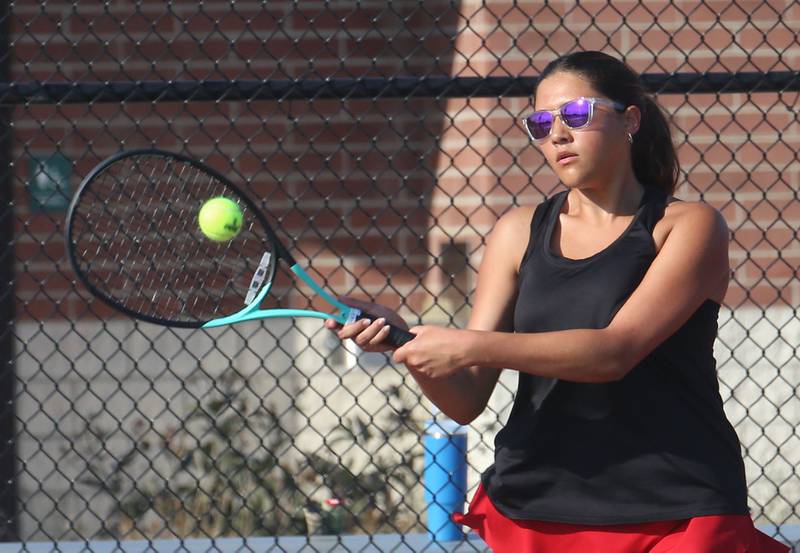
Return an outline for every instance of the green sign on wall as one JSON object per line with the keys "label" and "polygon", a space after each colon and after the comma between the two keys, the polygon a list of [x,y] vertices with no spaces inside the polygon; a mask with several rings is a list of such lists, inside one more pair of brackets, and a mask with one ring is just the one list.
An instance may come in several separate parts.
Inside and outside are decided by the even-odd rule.
{"label": "green sign on wall", "polygon": [[71,163],[60,152],[48,155],[34,155],[29,160],[29,178],[28,187],[31,210],[37,212],[66,211],[71,198],[70,179],[72,168]]}

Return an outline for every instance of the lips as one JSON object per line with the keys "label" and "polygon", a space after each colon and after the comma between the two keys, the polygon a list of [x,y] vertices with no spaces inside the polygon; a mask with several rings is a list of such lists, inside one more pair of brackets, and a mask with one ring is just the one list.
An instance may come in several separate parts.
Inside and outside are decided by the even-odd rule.
{"label": "lips", "polygon": [[573,159],[577,157],[577,154],[570,152],[562,151],[564,152],[559,152],[557,155],[557,162],[560,163],[566,163]]}

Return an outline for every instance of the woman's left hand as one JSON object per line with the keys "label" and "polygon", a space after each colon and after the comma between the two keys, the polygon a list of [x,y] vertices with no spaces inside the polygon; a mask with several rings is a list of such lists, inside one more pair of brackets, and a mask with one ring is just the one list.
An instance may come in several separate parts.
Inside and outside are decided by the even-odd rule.
{"label": "woman's left hand", "polygon": [[406,365],[411,371],[433,379],[448,377],[471,365],[468,352],[472,350],[471,346],[474,342],[477,332],[466,330],[452,329],[435,326],[417,326],[410,329],[412,333],[416,334],[415,338],[396,350],[393,355],[393,360]]}

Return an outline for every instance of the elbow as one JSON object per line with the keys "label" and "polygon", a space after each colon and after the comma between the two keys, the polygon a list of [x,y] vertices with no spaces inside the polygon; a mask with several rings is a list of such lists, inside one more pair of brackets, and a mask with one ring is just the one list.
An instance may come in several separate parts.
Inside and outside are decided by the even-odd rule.
{"label": "elbow", "polygon": [[451,418],[460,425],[466,426],[472,423],[477,417],[481,413],[476,413],[472,414],[468,414],[463,416],[457,415]]}
{"label": "elbow", "polygon": [[448,417],[459,424],[459,425],[466,426],[470,424],[481,414],[482,410],[469,409],[471,410],[452,410],[451,412],[447,412],[443,411]]}
{"label": "elbow", "polygon": [[632,344],[628,341],[623,339],[616,339],[610,337],[605,341],[606,347],[599,357],[602,361],[596,368],[594,382],[598,383],[607,382],[612,382],[621,380],[636,366],[640,358]]}
{"label": "elbow", "polygon": [[485,409],[488,401],[478,401],[464,401],[457,405],[439,406],[442,412],[454,421],[463,426],[471,424],[474,420],[480,416]]}
{"label": "elbow", "polygon": [[579,380],[583,382],[597,384],[614,382],[623,379],[629,371],[625,369],[622,365],[617,365],[608,363],[608,364],[596,365],[592,367],[591,372]]}
{"label": "elbow", "polygon": [[633,367],[626,363],[618,361],[611,363],[600,372],[598,382],[613,382],[621,380],[628,374]]}

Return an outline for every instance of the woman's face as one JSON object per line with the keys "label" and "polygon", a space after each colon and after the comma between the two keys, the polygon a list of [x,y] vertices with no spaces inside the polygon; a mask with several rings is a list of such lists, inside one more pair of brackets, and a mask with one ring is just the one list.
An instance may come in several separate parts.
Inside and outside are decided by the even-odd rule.
{"label": "woman's face", "polygon": [[[566,126],[559,116],[554,117],[549,136],[536,143],[549,164],[564,185],[570,188],[597,188],[606,186],[609,181],[620,176],[621,171],[630,170],[630,146],[627,135],[630,129],[633,134],[638,127],[638,119],[634,121],[636,129],[632,127],[629,112],[637,108],[629,108],[627,113],[618,113],[610,106],[595,104],[592,120],[587,127],[575,130]],[[536,93],[534,106],[536,110],[555,110],[567,102],[580,97],[604,97],[578,74],[567,72],[555,72],[539,83]]]}

